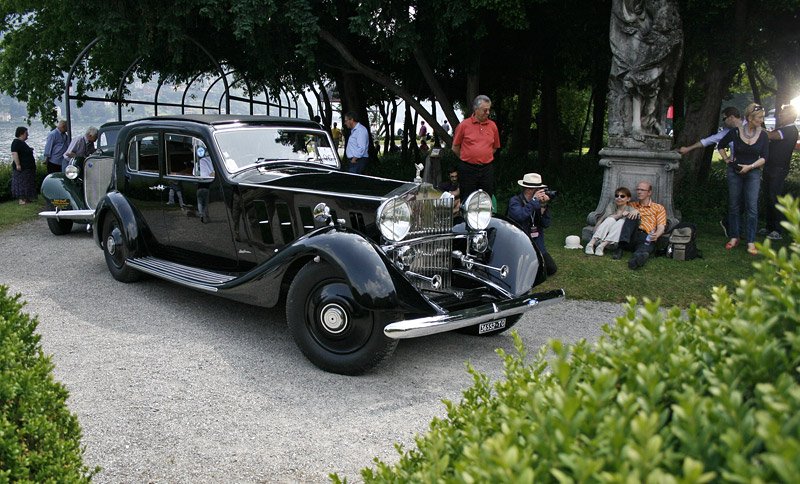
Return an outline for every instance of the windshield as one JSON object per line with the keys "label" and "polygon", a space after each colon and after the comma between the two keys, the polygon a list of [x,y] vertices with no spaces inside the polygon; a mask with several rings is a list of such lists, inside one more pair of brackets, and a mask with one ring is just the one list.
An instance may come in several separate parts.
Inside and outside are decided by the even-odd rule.
{"label": "windshield", "polygon": [[225,167],[231,174],[252,166],[287,161],[309,163],[339,168],[339,160],[330,144],[328,136],[324,132],[300,128],[256,127],[249,127],[216,132],[214,136],[222,154]]}

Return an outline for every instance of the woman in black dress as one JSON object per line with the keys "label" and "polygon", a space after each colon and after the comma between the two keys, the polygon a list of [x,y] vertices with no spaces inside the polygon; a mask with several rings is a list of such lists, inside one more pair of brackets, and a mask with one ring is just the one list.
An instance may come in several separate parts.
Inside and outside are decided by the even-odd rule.
{"label": "woman in black dress", "polygon": [[13,166],[12,175],[12,196],[19,198],[19,204],[24,204],[32,202],[37,196],[36,181],[35,182],[36,168],[35,161],[32,148],[27,145],[28,131],[27,127],[18,127],[15,132],[15,139],[12,141],[11,150]]}

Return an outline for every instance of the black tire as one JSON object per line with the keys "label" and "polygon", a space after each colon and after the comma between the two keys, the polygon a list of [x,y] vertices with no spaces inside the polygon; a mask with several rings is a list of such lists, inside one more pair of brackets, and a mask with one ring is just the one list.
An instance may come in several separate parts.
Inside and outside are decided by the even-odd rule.
{"label": "black tire", "polygon": [[[61,220],[52,218],[48,218],[47,223],[50,230],[54,235],[59,236],[67,234],[71,232],[73,227],[73,220]],[[47,202],[46,206],[46,210],[50,211],[54,211],[55,209],[51,203]]]}
{"label": "black tire", "polygon": [[398,342],[384,335],[383,330],[388,321],[382,313],[370,311],[360,306],[353,300],[350,285],[330,264],[311,262],[301,269],[292,282],[288,292],[286,307],[289,330],[296,343],[306,357],[318,367],[326,371],[348,375],[359,375],[375,367],[392,354]]}
{"label": "black tire", "polygon": [[119,221],[115,215],[109,215],[105,221],[102,234],[102,240],[105,258],[108,267],[110,272],[115,279],[121,282],[134,282],[142,279],[142,273],[129,267],[126,262],[130,254],[124,240],[125,236],[121,228]]}
{"label": "black tire", "polygon": [[511,316],[506,318],[506,324],[504,328],[497,330],[485,333],[479,333],[479,325],[470,326],[456,330],[458,332],[464,334],[475,336],[494,336],[505,332],[511,329],[521,318],[522,314]]}

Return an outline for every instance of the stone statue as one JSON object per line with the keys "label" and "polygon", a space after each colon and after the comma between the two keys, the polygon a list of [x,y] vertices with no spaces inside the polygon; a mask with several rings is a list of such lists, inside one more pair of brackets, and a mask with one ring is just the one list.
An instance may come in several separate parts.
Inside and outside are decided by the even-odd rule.
{"label": "stone statue", "polygon": [[424,168],[425,165],[421,163],[418,163],[414,165],[416,170],[416,173],[414,181],[418,183],[422,183],[421,173]]}
{"label": "stone statue", "polygon": [[676,0],[612,0],[612,11],[610,25],[610,41],[613,57],[609,80],[609,136],[611,145],[622,146],[620,139],[631,138],[642,141],[646,135],[663,136],[667,108],[671,104],[672,92],[682,57],[682,28]]}

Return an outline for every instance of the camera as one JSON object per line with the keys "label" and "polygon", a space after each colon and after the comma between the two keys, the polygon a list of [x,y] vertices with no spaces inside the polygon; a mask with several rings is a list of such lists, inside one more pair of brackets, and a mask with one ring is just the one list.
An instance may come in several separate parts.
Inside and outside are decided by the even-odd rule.
{"label": "camera", "polygon": [[558,197],[558,193],[556,190],[552,190],[548,189],[549,190],[545,190],[544,193],[551,201]]}

